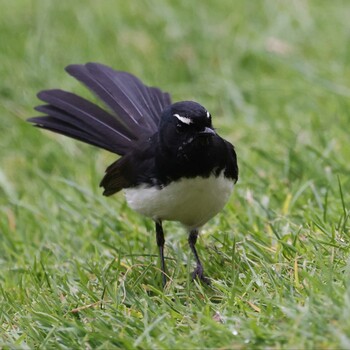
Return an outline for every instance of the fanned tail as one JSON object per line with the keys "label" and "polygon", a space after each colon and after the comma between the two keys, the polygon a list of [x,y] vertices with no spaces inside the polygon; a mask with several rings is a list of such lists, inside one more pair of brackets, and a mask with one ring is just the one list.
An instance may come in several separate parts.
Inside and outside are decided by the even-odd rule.
{"label": "fanned tail", "polygon": [[85,65],[71,65],[66,68],[67,72],[85,85],[94,93],[109,107],[110,112],[75,94],[57,89],[43,91],[38,94],[39,98],[47,104],[36,107],[36,110],[45,114],[45,116],[31,118],[27,120],[41,128],[65,135],[121,155],[125,155],[137,140],[153,135],[157,130],[160,116],[165,107],[171,103],[170,95],[155,87],[147,87],[136,77],[128,73],[114,70],[106,66],[96,63],[89,63]]}

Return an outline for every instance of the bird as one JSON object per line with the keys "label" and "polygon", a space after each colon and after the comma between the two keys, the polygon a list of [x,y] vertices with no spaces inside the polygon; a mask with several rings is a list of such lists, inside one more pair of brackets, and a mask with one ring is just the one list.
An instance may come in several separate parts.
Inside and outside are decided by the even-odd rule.
{"label": "bird", "polygon": [[220,212],[228,201],[238,178],[237,156],[234,146],[218,134],[212,123],[212,116],[202,105],[194,101],[181,101],[173,103],[170,94],[157,87],[147,86],[140,79],[128,72],[116,70],[100,63],[89,62],[85,64],[72,64],[65,67],[66,72],[84,85],[104,103],[102,107],[74,93],[58,89],[43,90],[36,95],[44,103],[34,108],[42,115],[26,119],[35,126],[54,132],[112,152],[120,156],[107,168],[100,185],[103,189],[103,195],[110,196],[123,190],[128,205],[137,212],[153,220],[155,225],[156,241],[159,252],[162,286],[166,287],[167,279],[164,250],[165,241],[163,226],[163,221],[176,221],[183,225],[188,233],[188,243],[197,264],[191,278],[210,284],[210,280],[204,273],[204,269],[196,248],[196,244],[200,229],[213,217]]}

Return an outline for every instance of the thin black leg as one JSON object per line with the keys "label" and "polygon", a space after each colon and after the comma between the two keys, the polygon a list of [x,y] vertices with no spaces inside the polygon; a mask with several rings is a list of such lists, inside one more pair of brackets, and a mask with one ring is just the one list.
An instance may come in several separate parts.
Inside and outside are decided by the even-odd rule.
{"label": "thin black leg", "polygon": [[165,244],[164,234],[161,221],[157,221],[155,222],[156,226],[156,237],[157,243],[159,250],[160,261],[161,265],[162,277],[162,281],[163,289],[165,286],[167,281],[166,276],[165,269],[164,250],[164,242]]}
{"label": "thin black leg", "polygon": [[194,229],[190,231],[190,232],[188,240],[190,248],[193,253],[194,254],[197,266],[196,267],[192,274],[192,278],[194,279],[198,277],[199,279],[207,284],[210,284],[210,280],[206,277],[205,278],[204,273],[203,266],[198,255],[195,245],[197,241],[198,235],[198,230]]}

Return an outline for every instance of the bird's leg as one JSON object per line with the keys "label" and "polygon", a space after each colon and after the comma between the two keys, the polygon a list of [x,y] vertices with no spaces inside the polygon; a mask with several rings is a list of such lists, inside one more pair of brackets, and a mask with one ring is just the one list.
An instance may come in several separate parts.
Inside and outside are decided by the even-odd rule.
{"label": "bird's leg", "polygon": [[206,283],[206,284],[210,284],[210,280],[206,277],[204,276],[203,267],[203,266],[198,255],[195,245],[197,241],[198,235],[198,229],[194,229],[190,231],[190,232],[188,240],[190,248],[193,253],[195,257],[197,266],[196,267],[192,274],[192,278],[194,279],[197,277],[202,281]]}
{"label": "bird's leg", "polygon": [[165,268],[164,251],[164,242],[165,244],[164,234],[162,226],[162,222],[159,220],[155,222],[156,226],[156,237],[157,243],[159,250],[160,261],[161,265],[162,277],[162,284],[164,288],[165,286],[167,281],[166,278]]}

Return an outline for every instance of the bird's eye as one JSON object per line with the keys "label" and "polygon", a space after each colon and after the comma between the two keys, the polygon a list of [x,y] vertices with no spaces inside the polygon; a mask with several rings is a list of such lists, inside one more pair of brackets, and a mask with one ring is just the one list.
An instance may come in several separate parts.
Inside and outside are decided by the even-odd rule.
{"label": "bird's eye", "polygon": [[184,130],[183,124],[179,123],[177,123],[176,128],[177,132],[183,132]]}

